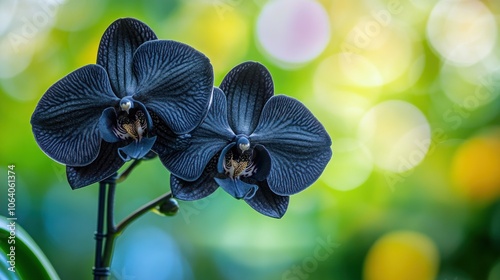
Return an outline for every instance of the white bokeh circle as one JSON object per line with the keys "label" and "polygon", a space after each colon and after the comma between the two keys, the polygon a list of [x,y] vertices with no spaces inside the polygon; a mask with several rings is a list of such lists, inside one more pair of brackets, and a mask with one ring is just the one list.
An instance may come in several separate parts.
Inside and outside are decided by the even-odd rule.
{"label": "white bokeh circle", "polygon": [[436,4],[431,13],[427,25],[427,37],[435,51],[444,59],[449,63],[453,63],[462,66],[468,66],[476,63],[487,57],[493,49],[496,42],[497,34],[497,28],[495,18],[489,9],[481,1],[461,0],[454,1],[442,0]]}
{"label": "white bokeh circle", "polygon": [[395,100],[390,100],[378,104],[373,107],[363,116],[358,127],[358,139],[365,145],[372,154],[374,162],[378,167],[391,172],[400,173],[410,170],[419,164],[425,157],[429,149],[431,142],[431,133],[430,126],[426,118],[418,108],[407,102]]}

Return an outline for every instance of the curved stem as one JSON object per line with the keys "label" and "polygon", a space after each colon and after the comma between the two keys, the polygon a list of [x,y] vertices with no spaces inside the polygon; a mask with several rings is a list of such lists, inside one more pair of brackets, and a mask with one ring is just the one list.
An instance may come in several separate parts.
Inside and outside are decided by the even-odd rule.
{"label": "curved stem", "polygon": [[[139,164],[141,160],[134,160],[123,173],[118,176],[116,174],[100,182],[98,217],[97,231],[95,235],[96,241],[96,256],[94,270],[94,280],[107,279],[110,273],[110,266],[112,259],[115,241],[118,236],[122,233],[127,226],[145,213],[160,205],[172,197],[172,193],[167,193],[144,205],[122,220],[119,224],[115,226],[114,217],[114,205],[116,184],[125,180],[135,167]],[[104,223],[106,217],[106,234],[103,233]],[[103,251],[103,240],[105,242]]]}
{"label": "curved stem", "polygon": [[[172,198],[172,193],[167,193],[144,205],[125,218],[115,227],[109,227],[109,222],[108,225],[107,239],[106,242],[102,262],[104,267],[109,267],[111,262],[114,245],[116,239],[124,230],[128,225],[147,212],[159,205],[164,201]],[[108,210],[108,216],[109,214],[109,208]],[[110,205],[108,202],[108,207]]]}
{"label": "curved stem", "polygon": [[145,213],[151,210],[162,203],[162,202],[171,198],[172,198],[172,193],[168,192],[170,193],[165,194],[146,204],[139,208],[131,214],[125,218],[117,225],[116,230],[116,234],[120,234],[129,224]]}
{"label": "curved stem", "polygon": [[119,175],[116,181],[116,183],[119,183],[124,181],[132,171],[142,160],[143,159],[137,159],[139,160],[134,160],[127,168],[124,172]]}
{"label": "curved stem", "polygon": [[[105,238],[106,236],[106,241],[104,247],[104,252],[102,249],[102,237],[101,238],[101,242],[99,250],[96,246],[96,268],[98,264],[101,269],[109,269],[111,262],[112,258],[112,254],[114,249],[115,240],[117,236],[115,224],[114,219],[114,203],[115,197],[116,183],[124,181],[133,170],[142,160],[134,160],[127,168],[125,171],[118,176],[116,174],[105,180],[100,183],[101,187],[105,188],[106,182],[109,186],[107,201],[106,214],[107,228]],[[98,219],[104,219],[104,212],[99,212]],[[105,236],[102,233],[103,224],[101,224],[101,236]],[[103,203],[104,203],[106,197],[102,197]],[[104,209],[104,204],[101,208]],[[99,258],[99,264],[97,261]]]}

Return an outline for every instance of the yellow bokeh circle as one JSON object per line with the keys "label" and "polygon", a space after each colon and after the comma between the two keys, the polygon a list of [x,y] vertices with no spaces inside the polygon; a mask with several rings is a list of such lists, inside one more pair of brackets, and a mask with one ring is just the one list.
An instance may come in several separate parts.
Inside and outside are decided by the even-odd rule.
{"label": "yellow bokeh circle", "polygon": [[500,197],[500,127],[488,133],[476,136],[468,140],[461,145],[455,154],[452,165],[451,174],[454,186],[459,193],[469,199],[476,202],[490,202]]}
{"label": "yellow bokeh circle", "polygon": [[215,71],[221,71],[225,74],[230,69],[241,62],[248,49],[249,39],[249,28],[248,21],[236,8],[222,11],[214,12],[213,6],[209,6],[201,10],[196,17],[192,17],[180,39],[189,44],[209,57],[213,66]]}
{"label": "yellow bokeh circle", "polygon": [[364,279],[369,280],[428,280],[435,279],[437,273],[439,261],[438,251],[433,241],[425,235],[417,232],[409,231],[396,231],[387,234],[378,239],[369,251],[364,264]]}

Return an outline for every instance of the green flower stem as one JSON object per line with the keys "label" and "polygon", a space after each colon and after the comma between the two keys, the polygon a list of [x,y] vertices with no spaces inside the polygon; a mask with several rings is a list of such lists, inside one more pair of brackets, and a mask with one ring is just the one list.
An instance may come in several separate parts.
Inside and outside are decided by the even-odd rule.
{"label": "green flower stem", "polygon": [[153,209],[158,206],[162,203],[172,198],[172,193],[169,192],[144,205],[131,214],[120,222],[117,226],[116,229],[116,233],[119,234],[132,222],[145,213]]}
{"label": "green flower stem", "polygon": [[[107,279],[110,274],[110,266],[112,259],[116,238],[123,232],[128,225],[147,212],[169,201],[172,197],[171,193],[165,194],[153,200],[139,208],[116,225],[114,221],[114,204],[116,187],[116,183],[124,181],[135,167],[139,164],[141,160],[135,160],[123,173],[118,176],[114,175],[107,179],[100,182],[99,197],[98,220],[97,231],[95,236],[96,240],[96,253],[94,270],[94,280],[98,280]],[[104,225],[106,219],[106,234],[103,233]],[[171,208],[178,206],[172,205]],[[103,248],[104,241],[104,250]]]}
{"label": "green flower stem", "polygon": [[116,228],[114,222],[114,199],[115,195],[116,185],[110,185],[108,189],[107,213],[107,220],[106,241],[103,254],[102,267],[110,267],[111,260],[114,247],[115,240],[117,236],[116,232]]}
{"label": "green flower stem", "polygon": [[109,222],[108,225],[108,231],[106,235],[106,242],[103,256],[102,263],[105,268],[110,266],[115,242],[116,238],[124,231],[126,227],[142,215],[158,206],[163,202],[168,200],[173,197],[171,193],[167,193],[148,203],[139,208],[131,214],[125,218],[116,226],[109,227]]}
{"label": "green flower stem", "polygon": [[106,182],[102,181],[99,185],[99,193],[97,225],[97,230],[95,233],[96,244],[95,253],[95,262],[93,270],[94,280],[99,280],[103,276],[107,274],[106,271],[102,270],[101,262],[102,253],[103,241],[105,237],[103,233],[104,221],[104,216],[106,196]]}
{"label": "green flower stem", "polygon": [[116,183],[119,183],[124,181],[132,171],[142,160],[134,160],[124,172],[119,175],[117,181],[116,179]]}
{"label": "green flower stem", "polygon": [[[104,227],[104,223],[106,217],[108,226],[107,232],[109,229],[109,211],[110,207],[113,208],[112,201],[114,200],[114,189],[116,185],[116,174],[115,174],[104,180],[99,183],[99,190],[98,213],[98,217],[97,230],[95,234],[96,243],[96,247],[95,264],[93,270],[94,280],[107,279],[110,273],[109,266],[104,266],[102,257],[103,255],[103,242],[107,242],[106,237],[108,236],[103,233]],[[113,192],[107,192],[107,185]],[[107,198],[108,205],[106,205],[106,197],[108,194],[108,200]],[[111,200],[111,205],[108,204]],[[108,213],[107,218],[106,213]]]}

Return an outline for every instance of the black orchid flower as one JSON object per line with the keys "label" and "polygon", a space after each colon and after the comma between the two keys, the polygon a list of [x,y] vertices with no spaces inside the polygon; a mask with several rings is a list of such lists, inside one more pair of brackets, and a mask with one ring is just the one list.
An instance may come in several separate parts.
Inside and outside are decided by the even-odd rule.
{"label": "black orchid flower", "polygon": [[192,133],[191,144],[187,149],[167,154],[158,154],[163,163],[175,176],[171,176],[171,188],[175,197],[185,200],[193,200],[205,197],[212,193],[220,186],[233,197],[244,200],[257,211],[268,216],[279,218],[283,216],[288,206],[289,196],[303,190],[315,182],[321,174],[332,155],[330,138],[322,125],[303,104],[292,98],[282,95],[274,96],[273,82],[270,74],[263,65],[253,62],[246,62],[236,67],[227,74],[219,89],[214,89],[212,105],[204,122]]}
{"label": "black orchid flower", "polygon": [[182,135],[189,132],[198,126],[207,113],[212,94],[213,84],[213,70],[208,58],[203,54],[184,44],[172,41],[159,40],[148,26],[136,19],[127,18],[117,20],[108,27],[100,42],[96,64],[84,66],[69,74],[50,87],[40,100],[31,118],[32,129],[37,143],[49,157],[67,166],[67,177],[72,188],[79,188],[103,180],[115,173],[127,160],[143,158],[150,150],[163,150],[171,143],[176,134]]}

